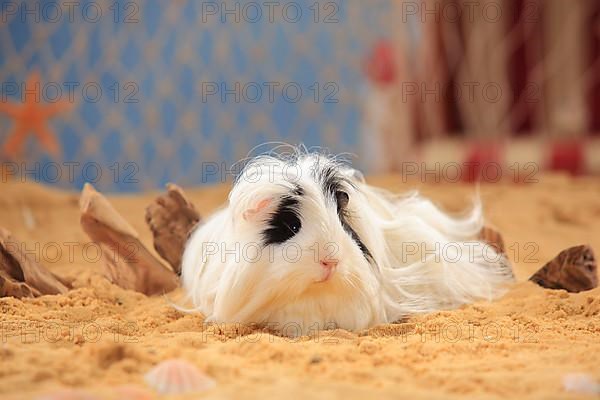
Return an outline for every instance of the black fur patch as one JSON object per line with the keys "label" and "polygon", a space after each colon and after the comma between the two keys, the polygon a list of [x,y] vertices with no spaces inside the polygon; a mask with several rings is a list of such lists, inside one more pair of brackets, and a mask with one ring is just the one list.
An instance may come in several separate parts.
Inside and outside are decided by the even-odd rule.
{"label": "black fur patch", "polygon": [[277,244],[283,243],[296,235],[300,230],[302,226],[298,210],[299,201],[298,197],[305,192],[298,186],[293,192],[294,196],[284,196],[279,204],[277,209],[271,216],[268,227],[263,232],[263,239],[264,245]]}
{"label": "black fur patch", "polygon": [[334,199],[339,219],[343,228],[351,237],[359,247],[366,259],[373,260],[372,254],[356,232],[351,226],[349,222],[351,218],[347,207],[349,200],[349,196],[346,189],[355,185],[348,179],[340,174],[338,167],[331,164],[320,169],[317,173],[326,198]]}
{"label": "black fur patch", "polygon": [[358,234],[350,225],[347,220],[349,219],[344,215],[348,213],[341,212],[343,213],[338,215],[340,215],[340,220],[343,228],[352,238],[359,247],[364,256],[369,260],[373,260],[372,254],[364,243],[360,238]]}
{"label": "black fur patch", "polygon": [[321,168],[318,172],[316,177],[321,184],[325,196],[329,198],[336,199],[336,193],[344,189],[345,185],[350,184],[350,182],[342,176],[340,175],[339,171],[334,165],[328,165]]}

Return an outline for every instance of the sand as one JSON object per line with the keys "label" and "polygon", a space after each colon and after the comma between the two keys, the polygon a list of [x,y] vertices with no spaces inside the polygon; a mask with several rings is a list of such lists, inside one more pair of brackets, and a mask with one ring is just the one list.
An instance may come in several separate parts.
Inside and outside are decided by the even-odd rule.
{"label": "sand", "polygon": [[[503,184],[483,185],[481,191],[488,220],[502,232],[519,281],[505,297],[493,303],[477,303],[455,310],[413,317],[402,323],[376,327],[364,332],[333,331],[310,338],[291,339],[233,325],[217,327],[204,325],[202,316],[179,313],[168,303],[180,294],[152,298],[114,286],[99,276],[101,260],[78,224],[77,193],[66,193],[32,183],[0,183],[0,224],[26,243],[27,250],[53,271],[74,282],[75,289],[65,295],[19,300],[12,298],[0,299],[0,399],[27,399],[64,387],[84,388],[105,398],[114,398],[113,389],[125,384],[144,385],[143,375],[159,361],[175,357],[187,359],[216,380],[217,386],[200,398],[302,398],[309,397],[366,398],[539,398],[558,399],[582,397],[563,391],[563,375],[581,371],[600,381],[600,289],[577,294],[541,289],[525,279],[564,248],[588,242],[600,254],[600,179],[548,175],[531,185]],[[474,190],[469,185],[442,183],[436,184],[404,183],[396,176],[374,178],[370,182],[399,192],[416,186],[450,211],[465,207]],[[108,196],[115,206],[139,232],[144,243],[151,247],[151,237],[143,219],[144,209],[157,193],[132,196]],[[223,186],[186,191],[204,216],[223,203],[228,187]]]}

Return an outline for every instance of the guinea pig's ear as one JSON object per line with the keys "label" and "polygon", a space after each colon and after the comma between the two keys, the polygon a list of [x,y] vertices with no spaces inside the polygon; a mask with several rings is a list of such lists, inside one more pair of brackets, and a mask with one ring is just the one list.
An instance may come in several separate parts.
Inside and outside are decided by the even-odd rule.
{"label": "guinea pig's ear", "polygon": [[347,168],[343,170],[343,172],[347,177],[353,181],[363,183],[365,183],[365,179],[363,174],[359,170],[352,168]]}
{"label": "guinea pig's ear", "polygon": [[362,172],[358,170],[354,169],[353,170],[353,178],[357,181],[363,183],[365,183],[365,178]]}
{"label": "guinea pig's ear", "polygon": [[269,209],[272,202],[271,198],[261,199],[253,208],[245,209],[247,210],[243,211],[242,216],[245,221],[254,221],[262,215]]}

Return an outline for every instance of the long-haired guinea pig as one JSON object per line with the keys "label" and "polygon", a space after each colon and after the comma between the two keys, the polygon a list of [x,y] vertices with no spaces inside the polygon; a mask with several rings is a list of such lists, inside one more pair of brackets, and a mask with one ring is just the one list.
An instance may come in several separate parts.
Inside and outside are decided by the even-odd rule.
{"label": "long-haired guinea pig", "polygon": [[192,233],[186,245],[182,263],[182,283],[195,309],[204,314],[209,322],[265,325],[292,335],[308,334],[319,329],[341,328],[349,330],[360,330],[377,324],[393,322],[411,314],[451,308],[477,300],[490,300],[502,295],[513,278],[508,261],[492,247],[476,239],[483,223],[481,207],[478,202],[466,217],[454,218],[445,214],[429,201],[415,194],[397,196],[367,185],[357,171],[331,157],[312,153],[302,153],[288,158],[261,156],[250,161],[236,180],[225,205]]}

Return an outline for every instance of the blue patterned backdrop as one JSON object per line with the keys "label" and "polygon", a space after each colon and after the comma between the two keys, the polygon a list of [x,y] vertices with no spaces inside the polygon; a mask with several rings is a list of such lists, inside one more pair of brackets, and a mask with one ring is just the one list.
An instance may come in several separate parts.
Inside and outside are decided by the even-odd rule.
{"label": "blue patterned backdrop", "polygon": [[[281,141],[329,148],[332,152],[360,153],[361,122],[367,84],[362,69],[364,57],[377,39],[391,35],[391,0],[359,1],[204,2],[191,0],[155,1],[80,1],[76,2],[60,1],[2,1],[2,19],[0,23],[0,77],[1,87],[0,142],[4,144],[2,175],[31,180],[35,179],[65,187],[80,188],[87,179],[103,190],[134,191],[159,187],[171,180],[186,185],[218,182],[224,174],[214,172],[215,165],[226,169],[260,143]],[[19,122],[9,109],[28,104],[27,95],[39,106],[57,105],[56,114],[44,121],[50,135],[58,141],[59,152],[53,151],[33,131],[19,147],[6,145]]]}

